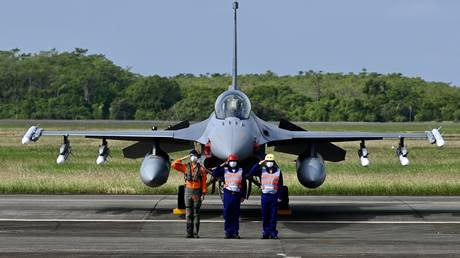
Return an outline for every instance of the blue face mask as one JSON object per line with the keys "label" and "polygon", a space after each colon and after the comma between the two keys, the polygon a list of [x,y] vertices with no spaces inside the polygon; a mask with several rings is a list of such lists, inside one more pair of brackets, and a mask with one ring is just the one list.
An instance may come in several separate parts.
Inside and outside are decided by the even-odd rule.
{"label": "blue face mask", "polygon": [[229,164],[230,167],[233,168],[237,167],[237,162],[235,161],[230,161]]}

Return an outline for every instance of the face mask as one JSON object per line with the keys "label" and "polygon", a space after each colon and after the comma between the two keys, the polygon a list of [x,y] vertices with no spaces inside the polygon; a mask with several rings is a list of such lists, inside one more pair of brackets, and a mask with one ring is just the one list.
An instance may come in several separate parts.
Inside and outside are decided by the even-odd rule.
{"label": "face mask", "polygon": [[235,161],[230,161],[229,164],[230,167],[235,168],[237,166],[237,162]]}
{"label": "face mask", "polygon": [[196,162],[198,158],[195,156],[191,156],[190,159],[192,162]]}
{"label": "face mask", "polygon": [[269,168],[272,168],[274,165],[274,163],[272,162],[266,162],[266,166]]}

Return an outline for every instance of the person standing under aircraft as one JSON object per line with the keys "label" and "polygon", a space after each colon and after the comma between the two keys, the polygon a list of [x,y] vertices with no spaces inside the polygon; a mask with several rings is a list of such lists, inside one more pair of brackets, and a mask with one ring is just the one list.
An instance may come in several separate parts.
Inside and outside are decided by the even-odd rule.
{"label": "person standing under aircraft", "polygon": [[[207,192],[206,180],[207,175],[204,167],[198,162],[199,154],[196,150],[192,150],[189,155],[186,156],[173,162],[172,167],[176,170],[184,173],[185,179],[185,195],[186,217],[186,222],[187,238],[199,238],[200,214],[200,210],[201,204]],[[185,164],[181,162],[190,157],[190,162]],[[195,233],[193,232],[195,227]]]}
{"label": "person standing under aircraft", "polygon": [[259,176],[261,179],[261,187],[262,191],[261,200],[261,209],[263,225],[262,239],[266,239],[270,238],[275,239],[279,239],[278,232],[276,228],[277,224],[277,220],[278,204],[281,200],[283,185],[283,179],[281,170],[275,161],[275,156],[272,154],[267,154],[263,160],[253,166],[246,178],[250,178],[254,176]]}
{"label": "person standing under aircraft", "polygon": [[235,155],[229,155],[227,161],[214,169],[212,173],[213,178],[224,178],[224,195],[223,200],[224,208],[223,212],[225,223],[224,221],[225,238],[240,238],[239,233],[239,227],[240,205],[244,200],[246,195],[246,182],[244,179],[243,169],[238,165],[238,157]]}

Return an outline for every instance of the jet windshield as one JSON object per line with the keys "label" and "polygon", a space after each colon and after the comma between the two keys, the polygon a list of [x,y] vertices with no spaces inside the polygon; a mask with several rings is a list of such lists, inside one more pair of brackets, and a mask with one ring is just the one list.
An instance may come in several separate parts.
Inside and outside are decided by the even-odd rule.
{"label": "jet windshield", "polygon": [[236,91],[228,91],[219,96],[216,102],[215,108],[217,119],[224,119],[230,117],[235,117],[241,119],[248,119],[250,114],[251,108],[251,104],[248,98],[244,93]]}

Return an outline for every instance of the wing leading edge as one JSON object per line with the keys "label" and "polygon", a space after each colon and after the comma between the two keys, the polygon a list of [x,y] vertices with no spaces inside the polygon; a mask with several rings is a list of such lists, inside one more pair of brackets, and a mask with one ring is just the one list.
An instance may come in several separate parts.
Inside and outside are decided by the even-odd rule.
{"label": "wing leading edge", "polygon": [[76,136],[88,138],[136,141],[153,141],[156,139],[171,139],[185,141],[199,141],[200,138],[205,130],[209,120],[206,120],[201,122],[191,125],[186,121],[180,123],[169,127],[165,130],[137,131],[73,131],[59,130],[55,131],[51,130],[44,130],[43,128],[39,128],[35,126],[30,127],[23,137],[21,142],[24,144],[37,141],[42,136]]}
{"label": "wing leading edge", "polygon": [[45,130],[42,132],[42,136],[79,136],[87,138],[105,139],[120,140],[136,141],[151,140],[159,138],[169,138],[174,139],[174,131],[49,131]]}

